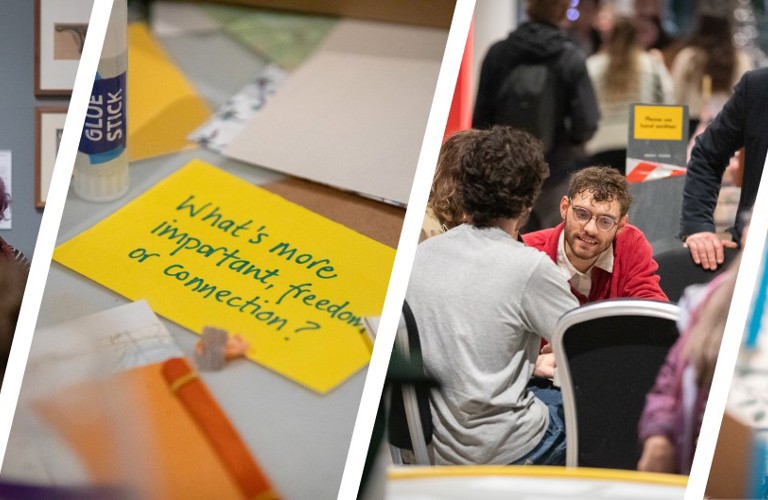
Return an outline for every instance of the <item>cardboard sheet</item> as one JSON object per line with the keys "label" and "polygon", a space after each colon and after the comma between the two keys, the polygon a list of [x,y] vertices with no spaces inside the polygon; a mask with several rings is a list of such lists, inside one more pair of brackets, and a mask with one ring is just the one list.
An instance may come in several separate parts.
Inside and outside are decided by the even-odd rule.
{"label": "cardboard sheet", "polygon": [[326,186],[296,178],[287,178],[282,180],[263,185],[263,188],[284,198],[343,225],[392,248],[396,248],[398,244],[405,212],[403,208],[358,196]]}
{"label": "cardboard sheet", "polygon": [[128,57],[128,147],[130,162],[175,152],[195,146],[195,144],[187,139],[187,135],[210,116],[211,110],[169,58],[150,33],[146,23],[132,23],[128,29],[129,48]]}
{"label": "cardboard sheet", "polygon": [[244,161],[324,184],[401,204],[407,203],[432,100],[447,34],[442,30],[346,20],[341,21],[314,55],[288,77],[270,102],[248,122],[244,129],[224,150],[225,155]]}
{"label": "cardboard sheet", "polygon": [[146,298],[154,311],[199,334],[207,324],[243,335],[252,345],[247,357],[316,391],[327,392],[368,363],[371,345],[364,332],[362,317],[380,315],[395,251],[196,159],[105,220],[57,248],[54,259],[131,299]]}

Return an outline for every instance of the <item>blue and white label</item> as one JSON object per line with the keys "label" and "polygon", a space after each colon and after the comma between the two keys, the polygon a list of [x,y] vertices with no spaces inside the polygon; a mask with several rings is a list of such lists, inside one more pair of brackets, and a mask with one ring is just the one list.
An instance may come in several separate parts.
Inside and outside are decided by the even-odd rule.
{"label": "blue and white label", "polygon": [[126,125],[126,73],[124,72],[112,78],[103,78],[95,80],[87,112],[80,144],[79,151],[88,155],[92,164],[105,163],[118,157],[125,151],[127,134]]}

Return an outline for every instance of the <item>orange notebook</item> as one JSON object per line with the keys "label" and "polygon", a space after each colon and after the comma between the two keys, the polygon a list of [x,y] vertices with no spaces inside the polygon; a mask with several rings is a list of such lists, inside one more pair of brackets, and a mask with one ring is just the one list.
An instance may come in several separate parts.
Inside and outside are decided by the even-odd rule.
{"label": "orange notebook", "polygon": [[247,498],[270,499],[278,497],[237,433],[206,387],[183,358],[174,359],[118,373],[112,378],[71,387],[37,404],[44,417],[64,438],[80,459],[95,484],[123,485],[135,490],[140,498]]}

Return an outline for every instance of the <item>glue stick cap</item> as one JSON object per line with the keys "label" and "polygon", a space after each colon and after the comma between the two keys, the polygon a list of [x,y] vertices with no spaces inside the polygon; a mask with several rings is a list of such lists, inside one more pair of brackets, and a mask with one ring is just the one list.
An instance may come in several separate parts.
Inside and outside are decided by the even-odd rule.
{"label": "glue stick cap", "polygon": [[124,162],[115,162],[112,164],[101,165],[97,168],[76,168],[72,182],[75,193],[82,198],[89,201],[100,202],[108,202],[119,198],[127,192],[129,187],[129,170]]}

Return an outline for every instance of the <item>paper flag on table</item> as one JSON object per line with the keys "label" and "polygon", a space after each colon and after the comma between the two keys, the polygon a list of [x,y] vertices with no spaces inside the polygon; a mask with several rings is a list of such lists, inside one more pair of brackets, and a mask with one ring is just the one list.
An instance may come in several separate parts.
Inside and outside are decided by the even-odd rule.
{"label": "paper flag on table", "polygon": [[213,325],[244,336],[252,344],[247,357],[320,393],[327,392],[366,365],[371,355],[362,317],[380,315],[394,256],[394,250],[196,159],[97,225],[58,247],[53,259],[131,299],[146,298],[154,311],[199,334],[205,325]]}
{"label": "paper flag on table", "polygon": [[210,108],[174,64],[151,34],[145,23],[131,23],[128,28],[129,49],[128,54],[128,148],[130,162],[175,152],[195,146],[195,144],[187,139],[187,135],[207,119],[211,113]]}

